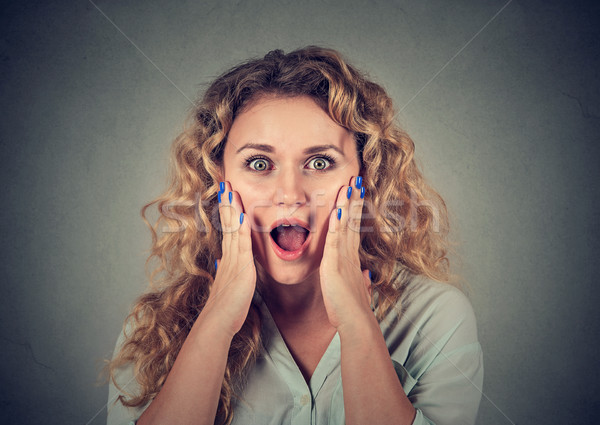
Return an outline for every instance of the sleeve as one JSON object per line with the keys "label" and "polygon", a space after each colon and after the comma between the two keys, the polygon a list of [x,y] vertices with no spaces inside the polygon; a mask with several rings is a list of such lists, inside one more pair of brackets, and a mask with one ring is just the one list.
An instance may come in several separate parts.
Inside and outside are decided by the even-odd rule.
{"label": "sleeve", "polygon": [[425,299],[419,299],[407,307],[402,318],[408,324],[392,336],[403,340],[390,344],[397,349],[390,352],[398,376],[409,399],[417,411],[413,425],[471,425],[475,424],[482,393],[483,375],[483,359],[482,350],[477,338],[476,322],[472,307],[465,295],[457,289],[446,284],[441,284],[448,287],[430,297],[425,291],[419,295]]}
{"label": "sleeve", "polygon": [[[123,405],[118,399],[119,395],[124,395],[114,384],[110,379],[109,384],[107,411],[107,425],[135,425],[137,420],[148,406],[148,405],[136,408],[130,408]],[[139,386],[134,374],[134,369],[132,363],[115,371],[115,379],[121,388],[128,392],[134,394],[139,392]],[[113,357],[118,353],[125,340],[125,334],[122,332],[117,341]]]}

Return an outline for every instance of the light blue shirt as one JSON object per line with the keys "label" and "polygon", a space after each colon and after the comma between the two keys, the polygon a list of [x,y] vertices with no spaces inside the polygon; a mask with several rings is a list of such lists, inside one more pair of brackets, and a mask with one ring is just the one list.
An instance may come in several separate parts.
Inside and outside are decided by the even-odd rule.
{"label": "light blue shirt", "polygon": [[[412,280],[407,286],[401,299],[380,324],[393,363],[404,390],[417,412],[413,425],[435,424],[440,425],[474,424],[480,402],[483,379],[483,360],[481,347],[478,341],[475,317],[470,303],[461,291],[452,286],[418,277]],[[234,414],[233,425],[265,425],[269,424],[304,425],[340,425],[345,423],[341,369],[341,350],[339,334],[335,334],[307,384],[260,295],[257,291],[254,301],[259,305],[262,313],[263,348],[254,366],[249,373],[240,401],[234,401]],[[137,419],[145,409],[130,409],[111,403],[119,393],[111,384],[109,391],[109,404],[108,425],[127,424]],[[127,384],[127,390],[135,392],[137,387],[130,367],[117,376],[119,383]],[[123,342],[121,337],[117,347]]]}

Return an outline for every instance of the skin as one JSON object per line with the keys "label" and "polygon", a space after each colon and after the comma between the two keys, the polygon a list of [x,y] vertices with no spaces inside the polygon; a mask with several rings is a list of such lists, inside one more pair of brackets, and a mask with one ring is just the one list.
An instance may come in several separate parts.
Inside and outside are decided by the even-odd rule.
{"label": "skin", "polygon": [[[319,272],[328,233],[329,218],[336,205],[338,195],[344,185],[350,184],[352,177],[358,175],[360,169],[356,145],[352,134],[332,121],[327,114],[308,97],[289,98],[271,97],[256,101],[237,117],[229,133],[223,160],[223,178],[243,202],[242,207],[252,229],[252,249],[261,279],[258,284],[268,286],[273,308],[284,313],[302,314],[300,306],[307,306],[307,300],[313,300],[321,293]],[[280,260],[271,247],[269,230],[276,219],[296,217],[311,225],[311,241],[305,254],[296,261]],[[317,153],[305,154],[305,150],[324,145],[331,145],[338,149],[330,148]],[[245,159],[259,155],[265,159],[256,159],[248,165]],[[265,145],[265,149],[248,147],[249,143]],[[322,158],[322,153],[331,156],[335,162]],[[354,197],[361,199],[357,190]],[[355,271],[361,272],[359,263]],[[359,234],[354,232],[356,242]],[[339,323],[335,318],[333,327]],[[255,171],[262,166],[265,170]]]}
{"label": "skin", "polygon": [[[363,203],[356,180],[360,170],[354,139],[351,133],[336,123],[309,97],[264,97],[254,101],[236,118],[229,133],[223,159],[222,176],[225,188],[219,208],[221,223],[223,227],[222,258],[218,260],[218,268],[208,301],[192,328],[160,392],[139,420],[140,425],[155,423],[213,424],[230,343],[245,321],[257,285],[264,290],[266,302],[288,347],[308,381],[334,333],[339,333],[341,344],[341,366],[346,424],[411,424],[416,412],[405,394],[395,372],[379,325],[370,308],[371,298],[368,270],[361,270],[359,255],[360,235],[358,231]],[[306,252],[293,262],[278,258],[270,245],[270,226],[277,218],[294,217],[310,223],[312,238]],[[266,168],[246,161],[246,157],[259,154],[265,158]],[[304,151],[317,145],[332,145],[338,148],[309,154]],[[317,160],[323,152],[335,158],[335,165]],[[265,145],[260,150],[243,148],[248,143]],[[348,187],[353,188],[348,199]]]}
{"label": "skin", "polygon": [[[338,190],[359,172],[359,162],[353,135],[333,122],[310,98],[266,98],[255,102],[236,118],[229,133],[223,160],[223,177],[239,194],[243,202],[243,208],[252,225],[252,248],[256,259],[273,281],[287,285],[305,282],[311,278],[314,282],[323,253],[328,223],[328,217],[334,206]],[[270,246],[270,226],[277,219],[291,217],[300,218],[311,225],[312,239],[306,255],[292,262],[279,259]],[[307,155],[304,150],[321,145],[333,145],[342,152],[331,149]],[[329,164],[327,160],[318,161],[320,152],[334,157],[335,164]],[[243,148],[249,144],[259,144],[269,146],[273,152],[255,148]],[[247,165],[245,158],[256,155],[264,156],[265,160],[258,159]],[[264,171],[256,171],[260,166],[267,167]]]}

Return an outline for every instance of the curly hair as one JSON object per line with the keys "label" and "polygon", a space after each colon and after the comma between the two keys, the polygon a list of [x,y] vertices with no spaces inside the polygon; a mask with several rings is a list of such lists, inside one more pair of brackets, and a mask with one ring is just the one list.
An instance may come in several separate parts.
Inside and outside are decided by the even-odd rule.
{"label": "curly hair", "polygon": [[[310,46],[285,54],[280,50],[271,51],[263,58],[248,61],[229,70],[214,81],[191,111],[183,131],[173,142],[170,184],[165,193],[142,208],[142,216],[152,232],[152,248],[147,264],[158,260],[150,276],[151,290],[138,299],[123,328],[130,329],[119,352],[107,366],[113,383],[118,368],[132,363],[141,393],[120,395],[119,400],[126,406],[144,406],[158,394],[196,318],[206,303],[215,273],[213,259],[221,257],[221,236],[218,225],[217,200],[219,168],[228,134],[234,120],[258,96],[269,95],[289,97],[309,96],[338,124],[354,134],[359,155],[360,173],[367,188],[362,226],[371,230],[361,233],[360,257],[362,269],[371,269],[377,301],[376,315],[380,322],[399,299],[408,276],[423,275],[438,281],[449,281],[449,270],[447,234],[448,222],[445,202],[425,181],[413,158],[414,142],[396,123],[392,101],[383,88],[349,65],[336,50]],[[246,372],[251,368],[261,349],[259,306],[252,304],[245,323],[233,339],[229,352],[215,423],[230,424],[233,418],[233,398],[238,396]],[[160,215],[152,226],[146,218],[147,208],[156,206]]]}

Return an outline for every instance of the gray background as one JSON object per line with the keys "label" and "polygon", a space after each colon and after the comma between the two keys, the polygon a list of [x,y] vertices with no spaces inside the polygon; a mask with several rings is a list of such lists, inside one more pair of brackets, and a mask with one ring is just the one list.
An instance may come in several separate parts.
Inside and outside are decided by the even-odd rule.
{"label": "gray background", "polygon": [[598,7],[583,3],[513,0],[490,22],[506,1],[348,2],[222,2],[96,1],[105,16],[89,1],[53,3],[15,2],[2,8],[0,49],[2,225],[1,365],[0,418],[3,423],[38,424],[103,424],[107,387],[95,385],[102,359],[110,356],[123,320],[135,297],[145,289],[144,265],[150,238],[139,216],[139,208],[163,190],[170,142],[180,129],[191,98],[217,74],[241,60],[277,48],[290,49],[314,43],[337,48],[386,87],[401,111],[399,119],[417,143],[417,154],[431,183],[445,196],[452,216],[459,260],[456,269],[470,284],[485,358],[485,383],[478,424],[591,424],[599,412],[598,333],[598,207],[600,104]]}

